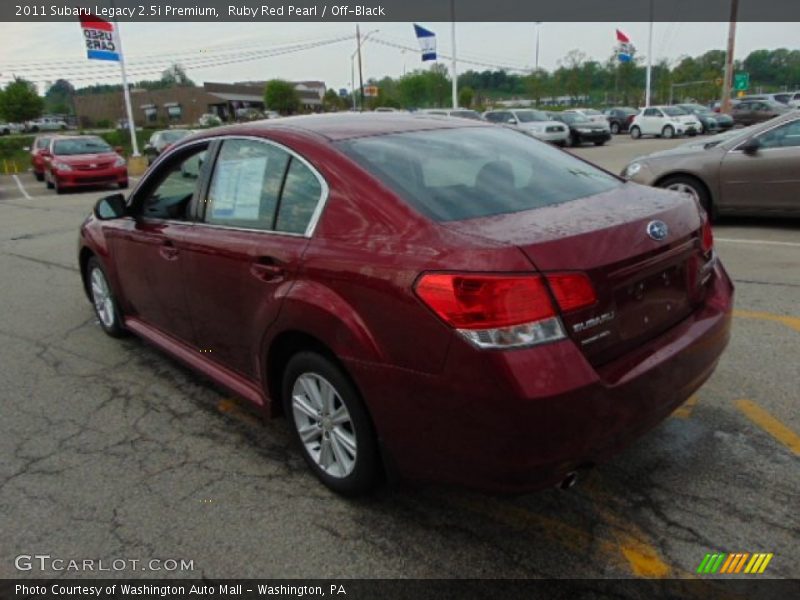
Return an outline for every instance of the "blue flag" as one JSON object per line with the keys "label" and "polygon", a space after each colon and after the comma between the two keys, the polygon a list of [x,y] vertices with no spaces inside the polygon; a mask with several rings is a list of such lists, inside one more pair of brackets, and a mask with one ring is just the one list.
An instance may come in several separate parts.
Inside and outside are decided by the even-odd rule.
{"label": "blue flag", "polygon": [[435,33],[416,24],[414,24],[415,33],[422,52],[422,61],[435,60],[437,59],[436,48],[436,38]]}

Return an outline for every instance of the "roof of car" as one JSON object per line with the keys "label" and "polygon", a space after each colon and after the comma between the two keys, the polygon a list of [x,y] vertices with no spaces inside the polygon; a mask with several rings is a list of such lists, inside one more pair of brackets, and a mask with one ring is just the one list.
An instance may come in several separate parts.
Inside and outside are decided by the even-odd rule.
{"label": "roof of car", "polygon": [[338,140],[405,132],[471,127],[489,127],[493,126],[476,120],[456,119],[441,119],[434,116],[399,113],[371,112],[373,113],[344,113],[298,116],[279,119],[256,121],[224,128],[224,134],[241,134],[274,130],[298,130],[318,135],[331,140]]}

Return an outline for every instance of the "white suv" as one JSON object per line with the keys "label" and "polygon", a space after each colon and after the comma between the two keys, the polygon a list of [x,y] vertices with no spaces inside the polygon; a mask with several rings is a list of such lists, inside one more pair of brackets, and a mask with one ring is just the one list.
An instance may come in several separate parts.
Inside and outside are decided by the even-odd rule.
{"label": "white suv", "polygon": [[26,124],[26,129],[31,132],[48,131],[56,131],[65,130],[68,128],[67,124],[63,119],[55,117],[41,117],[41,118],[31,121]]}
{"label": "white suv", "polygon": [[567,125],[552,119],[543,111],[531,109],[508,109],[506,110],[494,110],[485,112],[482,117],[491,123],[511,125],[540,140],[564,146],[569,142],[569,129]]}
{"label": "white suv", "polygon": [[680,108],[673,106],[652,106],[644,109],[634,117],[629,129],[631,137],[637,139],[644,135],[652,135],[658,137],[670,138],[686,134],[693,136],[702,130],[701,124],[695,115],[690,114]]}

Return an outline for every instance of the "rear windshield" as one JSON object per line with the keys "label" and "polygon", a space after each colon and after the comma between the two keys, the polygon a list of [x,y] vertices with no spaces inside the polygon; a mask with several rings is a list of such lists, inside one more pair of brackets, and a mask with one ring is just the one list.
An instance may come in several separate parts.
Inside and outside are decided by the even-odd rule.
{"label": "rear windshield", "polygon": [[53,143],[53,154],[58,155],[70,155],[91,154],[112,152],[111,147],[105,142],[98,138],[83,138],[79,139],[72,139],[58,140]]}
{"label": "rear windshield", "polygon": [[338,143],[341,149],[422,213],[437,221],[461,220],[523,211],[548,206],[607,191],[621,185],[620,180],[566,153],[515,130],[490,127],[471,127],[385,135],[347,140]]}

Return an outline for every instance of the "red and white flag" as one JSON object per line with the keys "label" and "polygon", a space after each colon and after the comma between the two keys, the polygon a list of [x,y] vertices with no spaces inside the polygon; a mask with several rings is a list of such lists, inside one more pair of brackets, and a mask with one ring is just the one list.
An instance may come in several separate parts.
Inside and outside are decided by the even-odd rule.
{"label": "red and white flag", "polygon": [[620,30],[616,28],[616,37],[618,42],[625,43],[630,43],[630,38],[624,33]]}

